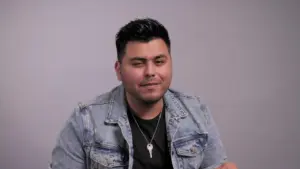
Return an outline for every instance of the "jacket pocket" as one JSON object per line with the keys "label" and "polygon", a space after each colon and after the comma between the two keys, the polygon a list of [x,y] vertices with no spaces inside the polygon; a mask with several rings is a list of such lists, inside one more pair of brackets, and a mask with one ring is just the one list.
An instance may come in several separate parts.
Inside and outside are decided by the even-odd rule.
{"label": "jacket pocket", "polygon": [[120,169],[127,168],[128,166],[128,153],[123,149],[118,146],[106,144],[101,144],[103,145],[97,145],[92,147],[90,152],[91,164],[91,169],[110,169],[108,168]]}
{"label": "jacket pocket", "polygon": [[195,134],[179,138],[174,141],[173,144],[176,151],[179,163],[179,165],[183,167],[184,168],[199,168],[201,165],[204,155],[203,151],[206,146],[207,142],[207,134],[197,134],[199,133]]}

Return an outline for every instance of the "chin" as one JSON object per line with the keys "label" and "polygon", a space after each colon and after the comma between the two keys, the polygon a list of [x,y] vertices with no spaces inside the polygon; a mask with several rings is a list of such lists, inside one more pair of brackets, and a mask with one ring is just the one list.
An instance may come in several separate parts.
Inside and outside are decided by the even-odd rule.
{"label": "chin", "polygon": [[154,104],[158,102],[162,99],[162,96],[156,96],[146,97],[148,96],[144,97],[146,96],[143,97],[142,95],[141,99],[144,103],[149,104]]}
{"label": "chin", "polygon": [[157,103],[161,100],[159,99],[150,99],[152,100],[149,99],[147,100],[143,100],[144,103],[148,105],[152,105]]}

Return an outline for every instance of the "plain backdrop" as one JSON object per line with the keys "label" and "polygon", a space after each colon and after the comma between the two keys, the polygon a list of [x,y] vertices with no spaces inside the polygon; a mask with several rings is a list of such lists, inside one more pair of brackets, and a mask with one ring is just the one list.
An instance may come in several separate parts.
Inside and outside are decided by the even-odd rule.
{"label": "plain backdrop", "polygon": [[299,169],[300,151],[300,113],[299,109],[300,101],[300,19],[300,1],[283,0],[245,1],[143,1],[57,1],[49,0],[39,1],[1,1],[0,2],[0,141],[0,169],[35,169],[48,168],[52,150],[58,133],[78,103],[88,101],[119,84],[116,78],[113,67],[116,59],[115,36],[120,27],[135,18],[152,17],[164,24],[169,31],[172,43],[172,54],[174,66],[174,75],[172,87],[189,94],[200,96],[209,106],[217,123],[230,160],[236,162],[240,169]]}

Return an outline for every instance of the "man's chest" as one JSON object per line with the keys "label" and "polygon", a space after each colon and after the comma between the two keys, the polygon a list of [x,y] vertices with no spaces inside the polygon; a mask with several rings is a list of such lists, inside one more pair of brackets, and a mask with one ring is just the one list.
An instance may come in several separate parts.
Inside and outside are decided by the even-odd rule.
{"label": "man's chest", "polygon": [[154,136],[152,141],[153,147],[151,159],[147,145],[154,134],[155,128],[141,125],[140,127],[132,125],[129,121],[115,125],[106,126],[104,125],[100,126],[95,134],[95,141],[93,146],[90,150],[91,168],[97,169],[108,168],[131,168],[137,166],[147,165],[151,164],[159,166],[163,166],[168,165],[168,161],[175,169],[184,168],[199,168],[203,159],[203,149],[205,148],[207,140],[207,133],[205,133],[203,129],[199,129],[199,125],[191,120],[186,119],[185,121],[181,120],[167,121],[166,119],[161,125]]}

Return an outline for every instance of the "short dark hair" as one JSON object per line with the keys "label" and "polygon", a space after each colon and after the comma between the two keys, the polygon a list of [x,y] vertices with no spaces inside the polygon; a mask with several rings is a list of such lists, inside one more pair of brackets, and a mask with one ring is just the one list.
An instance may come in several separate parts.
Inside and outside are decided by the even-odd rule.
{"label": "short dark hair", "polygon": [[116,45],[118,61],[122,62],[121,61],[125,53],[125,49],[128,42],[133,41],[144,42],[148,42],[154,39],[161,38],[166,44],[168,48],[168,49],[170,53],[171,44],[168,32],[167,30],[161,23],[154,19],[150,18],[145,18],[143,19],[136,19],[132,21],[131,21],[121,28],[117,34],[116,35],[116,42],[115,40]]}

